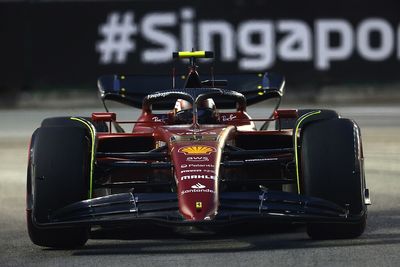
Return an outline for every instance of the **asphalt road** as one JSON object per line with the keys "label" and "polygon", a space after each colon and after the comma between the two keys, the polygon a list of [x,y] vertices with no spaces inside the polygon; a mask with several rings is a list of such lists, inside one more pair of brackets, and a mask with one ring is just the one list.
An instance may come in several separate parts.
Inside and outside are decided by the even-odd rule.
{"label": "asphalt road", "polygon": [[[178,234],[170,230],[162,229],[133,229],[128,233],[119,233],[95,232],[84,248],[73,250],[56,250],[37,247],[30,242],[25,225],[25,179],[29,136],[44,117],[63,115],[89,114],[90,110],[0,110],[0,266],[167,266],[327,266],[398,266],[400,262],[400,107],[364,106],[357,107],[342,106],[336,107],[344,116],[354,118],[361,127],[365,151],[367,184],[370,189],[373,203],[369,210],[368,226],[364,235],[358,239],[348,240],[313,241],[308,238],[303,227],[287,229],[277,226],[271,227],[264,231],[243,231],[245,227],[229,229],[219,235],[207,235],[193,236]],[[123,112],[123,116],[134,118],[135,114],[128,110]],[[262,109],[257,109],[254,114],[259,118],[262,113]]]}

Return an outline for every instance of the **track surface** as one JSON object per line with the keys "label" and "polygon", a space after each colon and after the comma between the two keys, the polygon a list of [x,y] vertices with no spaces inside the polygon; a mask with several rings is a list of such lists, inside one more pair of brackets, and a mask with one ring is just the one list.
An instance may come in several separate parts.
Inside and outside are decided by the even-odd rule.
{"label": "track surface", "polygon": [[[367,185],[370,189],[373,203],[370,207],[367,230],[361,238],[350,240],[313,241],[308,238],[303,228],[281,229],[275,226],[261,233],[246,231],[236,228],[219,235],[191,236],[177,234],[169,230],[153,230],[127,233],[95,233],[84,248],[77,250],[56,250],[41,248],[31,244],[26,231],[25,220],[25,180],[28,142],[30,135],[44,117],[66,115],[89,114],[90,110],[27,110],[0,111],[0,266],[181,266],[267,266],[398,266],[400,262],[400,107],[334,107],[344,116],[355,119],[361,127],[365,149]],[[256,109],[254,117],[261,117],[262,109]],[[124,117],[137,116],[125,110]]]}

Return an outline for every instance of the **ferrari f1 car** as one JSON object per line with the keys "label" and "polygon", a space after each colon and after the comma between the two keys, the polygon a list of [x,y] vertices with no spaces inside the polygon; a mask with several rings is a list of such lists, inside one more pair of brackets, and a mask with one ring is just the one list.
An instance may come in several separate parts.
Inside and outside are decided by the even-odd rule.
{"label": "ferrari f1 car", "polygon": [[[363,156],[360,129],[354,121],[339,116],[335,111],[319,109],[311,110],[280,110],[278,100],[272,116],[254,119],[245,112],[248,106],[269,99],[281,99],[285,82],[283,76],[269,73],[253,75],[232,76],[228,81],[213,75],[207,80],[201,80],[197,70],[196,59],[213,57],[212,51],[174,52],[174,58],[186,58],[190,60],[188,75],[176,80],[174,75],[168,79],[153,77],[114,75],[101,77],[97,82],[102,101],[115,100],[143,110],[136,121],[121,121],[111,112],[96,112],[90,117],[65,117],[47,118],[32,135],[27,176],[27,223],[29,235],[34,244],[50,247],[74,247],[84,245],[92,226],[119,227],[151,223],[167,226],[211,227],[245,222],[270,223],[297,223],[306,225],[309,236],[315,239],[338,238],[354,238],[360,236],[365,229],[369,196],[364,177]],[[123,124],[132,124],[128,133],[124,131]],[[263,125],[257,130],[255,122]],[[143,90],[143,81],[148,85]]]}

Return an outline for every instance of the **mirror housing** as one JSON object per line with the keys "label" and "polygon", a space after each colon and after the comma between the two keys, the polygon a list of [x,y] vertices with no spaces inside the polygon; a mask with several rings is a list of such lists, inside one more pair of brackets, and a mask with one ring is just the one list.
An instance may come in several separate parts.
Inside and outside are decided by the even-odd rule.
{"label": "mirror housing", "polygon": [[267,94],[273,95],[276,97],[282,97],[284,93],[285,79],[286,78],[282,75],[277,73],[270,72],[266,72],[263,76],[262,83],[260,90],[258,94],[260,95]]}

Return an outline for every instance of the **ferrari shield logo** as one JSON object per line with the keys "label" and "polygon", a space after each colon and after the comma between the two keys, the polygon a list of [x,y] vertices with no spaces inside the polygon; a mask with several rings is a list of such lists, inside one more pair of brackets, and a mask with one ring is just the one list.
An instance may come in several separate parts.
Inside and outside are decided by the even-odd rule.
{"label": "ferrari shield logo", "polygon": [[196,209],[201,209],[202,207],[202,202],[196,202]]}
{"label": "ferrari shield logo", "polygon": [[208,155],[214,152],[216,152],[216,150],[214,147],[202,145],[196,145],[192,146],[188,146],[182,147],[177,151],[186,155]]}

